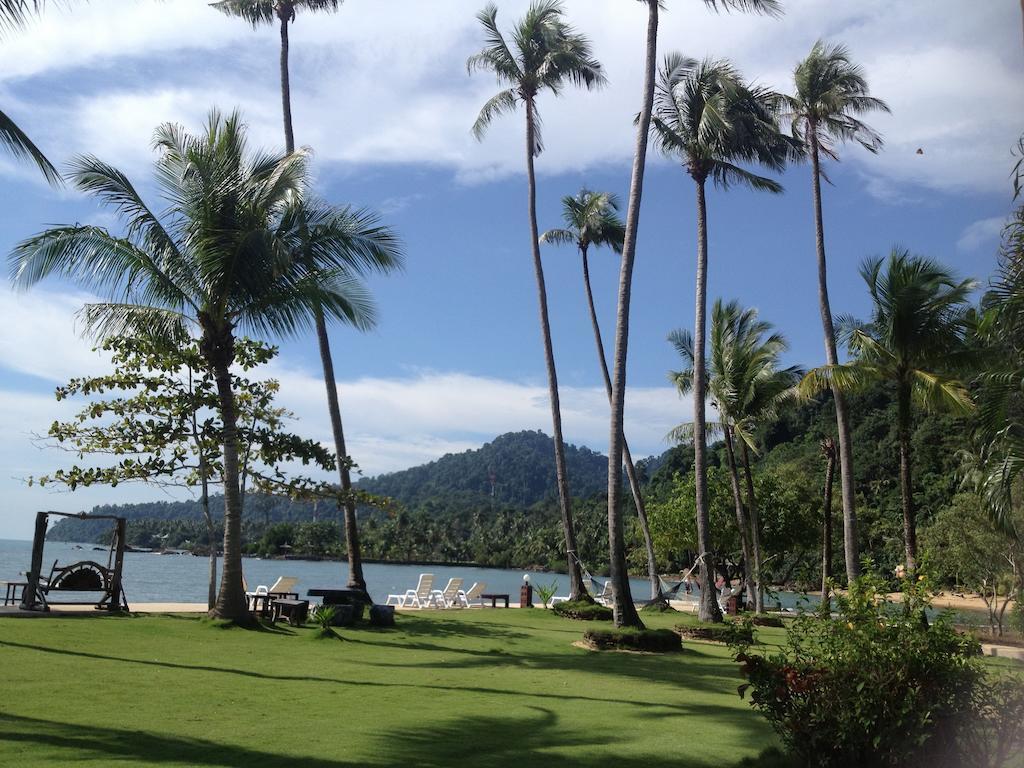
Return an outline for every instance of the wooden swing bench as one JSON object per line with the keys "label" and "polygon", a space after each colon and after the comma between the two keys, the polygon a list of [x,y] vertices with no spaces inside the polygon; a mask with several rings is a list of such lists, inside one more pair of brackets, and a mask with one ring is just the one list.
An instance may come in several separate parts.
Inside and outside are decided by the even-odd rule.
{"label": "wooden swing bench", "polygon": [[[115,588],[114,570],[93,561],[82,561],[59,567],[55,560],[49,575],[41,580],[37,592],[43,610],[47,610],[52,605],[94,605],[97,610],[128,610],[126,598],[120,584]],[[99,592],[104,593],[99,600],[54,599],[53,593],[81,593],[84,592]]]}

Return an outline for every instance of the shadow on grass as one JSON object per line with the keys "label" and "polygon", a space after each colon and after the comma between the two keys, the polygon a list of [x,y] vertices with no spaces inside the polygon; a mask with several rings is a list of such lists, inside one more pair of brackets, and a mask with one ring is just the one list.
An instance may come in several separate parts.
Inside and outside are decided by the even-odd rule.
{"label": "shadow on grass", "polygon": [[[231,675],[254,679],[278,682],[304,682],[351,687],[414,689],[465,692],[500,695],[533,699],[547,699],[571,701],[606,703],[607,699],[601,697],[541,692],[527,692],[481,686],[459,685],[445,685],[433,683],[412,683],[393,681],[348,680],[310,675],[289,675],[234,668],[206,666],[164,661],[137,659],[21,643],[7,640],[0,640],[0,647],[24,649],[41,653],[119,663],[215,674]],[[689,711],[690,707],[644,701],[622,700],[621,703],[644,708],[675,709],[681,713]]]}
{"label": "shadow on grass", "polygon": [[346,768],[357,763],[329,760],[271,753],[244,746],[149,732],[64,723],[50,720],[24,717],[0,713],[0,741],[61,751],[57,761],[77,762],[89,759],[99,759],[105,764],[120,761],[183,764],[198,766],[264,766],[268,768],[294,768],[297,764],[310,768]]}
{"label": "shadow on grass", "polygon": [[[353,762],[338,758],[324,759],[295,753],[286,755],[242,745],[142,731],[66,723],[50,720],[0,714],[0,741],[59,752],[58,759],[120,761],[187,764],[197,766],[259,766],[269,768],[348,768],[355,765],[381,768],[397,768],[411,765],[434,768],[469,765],[479,768],[520,768],[524,765],[556,765],[566,768],[650,768],[654,765],[682,768],[724,768],[721,762],[673,755],[671,740],[665,740],[666,755],[632,755],[613,751],[618,735],[605,731],[598,733],[566,729],[555,712],[539,707],[531,707],[532,715],[524,717],[464,716],[420,731],[398,730],[381,734],[373,760]],[[770,751],[741,762],[745,768],[781,768],[787,764]]]}

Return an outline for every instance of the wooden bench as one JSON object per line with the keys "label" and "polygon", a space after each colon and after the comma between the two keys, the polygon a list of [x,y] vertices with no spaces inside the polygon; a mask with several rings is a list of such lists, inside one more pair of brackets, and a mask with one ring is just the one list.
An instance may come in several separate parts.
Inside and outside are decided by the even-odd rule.
{"label": "wooden bench", "polygon": [[497,600],[503,600],[505,609],[509,607],[509,594],[493,593],[484,593],[480,595],[481,601],[490,600],[490,607],[495,608],[497,607]]}
{"label": "wooden bench", "polygon": [[273,619],[276,621],[286,617],[289,624],[293,626],[301,626],[307,619],[309,607],[309,601],[287,598],[277,598],[272,600],[273,614]]}

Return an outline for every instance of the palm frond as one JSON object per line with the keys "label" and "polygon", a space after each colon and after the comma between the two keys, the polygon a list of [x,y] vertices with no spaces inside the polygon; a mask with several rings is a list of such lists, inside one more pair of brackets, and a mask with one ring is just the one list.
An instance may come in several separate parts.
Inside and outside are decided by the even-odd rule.
{"label": "palm frond", "polygon": [[0,145],[9,153],[19,158],[28,160],[36,165],[50,184],[58,187],[62,182],[61,175],[42,152],[8,115],[0,110]]}

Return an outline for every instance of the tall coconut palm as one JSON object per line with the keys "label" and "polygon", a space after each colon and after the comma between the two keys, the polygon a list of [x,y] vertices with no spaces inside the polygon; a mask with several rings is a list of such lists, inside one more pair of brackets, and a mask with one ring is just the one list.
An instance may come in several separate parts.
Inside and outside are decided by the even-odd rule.
{"label": "tall coconut palm", "polygon": [[[609,403],[612,396],[612,387],[600,325],[595,306],[589,271],[589,251],[591,247],[609,246],[615,253],[622,254],[625,226],[618,214],[619,204],[615,195],[582,189],[576,196],[567,196],[562,199],[562,213],[566,228],[548,230],[541,237],[541,242],[575,245],[581,257],[584,286],[602,374]],[[656,560],[641,487],[627,441],[623,435],[623,451],[628,478],[646,548],[652,599],[657,599],[661,593]]]}
{"label": "tall coconut palm", "polygon": [[[723,432],[747,579],[748,595],[757,611],[763,610],[763,590],[761,566],[760,527],[749,452],[756,449],[756,429],[776,417],[781,405],[791,398],[803,371],[796,367],[780,368],[780,357],[788,347],[782,335],[772,332],[772,325],[759,319],[756,309],[742,307],[735,300],[724,304],[719,298],[712,308],[710,362],[707,373],[708,396],[721,417],[717,428]],[[691,392],[695,379],[693,338],[687,331],[677,330],[670,334],[669,341],[687,364],[683,370],[670,373],[670,379],[682,395]],[[692,436],[693,428],[692,424],[675,428],[673,437]],[[741,499],[738,466],[745,472],[746,507]]]}
{"label": "tall coconut palm", "polygon": [[324,11],[332,12],[338,9],[344,0],[221,0],[210,4],[216,9],[230,16],[241,18],[250,23],[254,28],[278,22],[280,33],[280,76],[283,118],[287,152],[294,152],[294,139],[290,91],[289,56],[289,25],[295,21],[298,10],[313,12]]}
{"label": "tall coconut palm", "polygon": [[[157,190],[168,207],[158,216],[121,171],[89,155],[75,160],[70,174],[77,188],[116,210],[124,227],[121,235],[95,225],[54,227],[19,244],[10,257],[14,284],[27,288],[52,275],[73,281],[107,300],[87,305],[80,314],[86,331],[99,338],[144,330],[149,336],[174,339],[193,330],[199,334],[200,354],[216,382],[223,430],[223,480],[225,503],[223,572],[214,615],[238,621],[250,619],[242,586],[240,473],[236,399],[230,379],[237,331],[291,335],[304,330],[318,308],[332,318],[365,329],[373,324],[373,305],[363,286],[352,275],[351,231],[330,231],[344,220],[304,208],[303,194],[307,183],[307,155],[303,152],[276,155],[248,151],[244,126],[236,113],[225,118],[213,111],[204,132],[193,136],[176,124],[163,124],[155,132]],[[317,244],[297,259],[303,245],[312,240]]]}
{"label": "tall coconut palm", "polygon": [[787,160],[795,155],[795,144],[779,134],[776,117],[777,94],[758,86],[747,85],[732,64],[724,60],[695,60],[671,53],[665,60],[659,78],[652,123],[653,134],[663,153],[680,161],[695,183],[697,208],[697,254],[693,381],[696,506],[701,588],[700,618],[719,622],[722,616],[711,589],[714,581],[710,559],[706,479],[706,428],[705,399],[707,394],[705,350],[707,271],[707,221],[705,187],[709,179],[723,190],[737,184],[761,191],[781,193],[781,184],[743,168],[736,163],[756,163],[772,170],[782,170]]}
{"label": "tall coconut palm", "polygon": [[830,605],[830,588],[829,583],[832,577],[832,506],[834,473],[837,459],[835,441],[830,437],[824,437],[820,443],[821,452],[826,462],[826,468],[823,489],[822,546],[822,580],[821,597],[823,609],[828,609]]}
{"label": "tall coconut palm", "polygon": [[[806,58],[797,65],[794,73],[795,93],[784,98],[793,136],[801,141],[811,160],[813,199],[818,276],[818,300],[823,329],[827,365],[836,365],[838,361],[834,323],[829,301],[821,188],[821,179],[826,177],[821,166],[822,154],[827,159],[838,160],[837,144],[852,140],[871,152],[877,152],[883,143],[880,135],[858,118],[871,111],[890,111],[882,100],[870,96],[868,84],[862,68],[854,63],[845,46],[828,44],[819,40]],[[833,389],[837,428],[841,492],[843,509],[845,565],[848,579],[856,578],[860,570],[853,476],[853,450],[847,404],[842,391]]]}
{"label": "tall coconut palm", "polygon": [[830,387],[846,394],[876,381],[893,385],[897,403],[897,424],[900,459],[900,483],[907,569],[912,572],[917,566],[916,519],[911,471],[911,440],[912,408],[914,404],[926,410],[966,414],[974,409],[972,397],[955,372],[969,360],[969,350],[965,340],[970,295],[976,283],[957,279],[937,262],[896,248],[885,258],[868,259],[860,268],[873,302],[871,320],[865,324],[848,317],[838,318],[839,335],[847,343],[854,358],[850,363],[824,366],[810,371],[799,386],[807,397]]}
{"label": "tall coconut palm", "polygon": [[485,47],[466,61],[469,73],[481,70],[493,72],[503,89],[484,104],[472,129],[477,139],[481,140],[495,119],[522,106],[525,112],[526,154],[530,241],[537,288],[541,328],[551,405],[557,483],[567,554],[571,598],[582,599],[587,595],[577,550],[565,456],[558,388],[537,222],[535,159],[543,150],[537,107],[537,96],[546,91],[556,95],[568,84],[594,89],[605,83],[600,63],[593,57],[590,41],[566,23],[561,0],[534,0],[523,18],[514,25],[509,43],[498,27],[496,6],[490,3],[476,16],[485,33]]}
{"label": "tall coconut palm", "polygon": [[[0,110],[0,145],[10,154],[20,159],[28,160],[37,166],[49,183],[56,185],[61,183],[60,174],[43,153],[14,121],[10,116]],[[0,34],[6,31],[20,28],[44,6],[44,0],[0,0]]]}
{"label": "tall coconut palm", "polygon": [[[322,312],[315,315],[315,328],[321,360],[340,483],[344,494],[343,511],[348,565],[348,587],[367,592],[362,566],[355,501],[351,494],[351,471],[340,408],[337,382],[334,371],[333,357],[326,322]],[[215,8],[229,15],[243,18],[255,27],[277,21],[280,27],[280,78],[286,151],[294,151],[294,136],[290,92],[289,51],[289,24],[294,21],[298,10],[313,12],[323,11],[335,12],[344,0],[223,0],[212,4]],[[387,271],[400,265],[396,262],[383,262],[370,259],[365,266],[376,271]]]}

